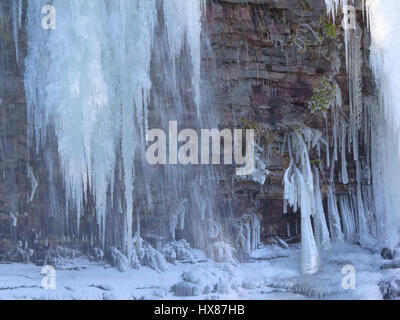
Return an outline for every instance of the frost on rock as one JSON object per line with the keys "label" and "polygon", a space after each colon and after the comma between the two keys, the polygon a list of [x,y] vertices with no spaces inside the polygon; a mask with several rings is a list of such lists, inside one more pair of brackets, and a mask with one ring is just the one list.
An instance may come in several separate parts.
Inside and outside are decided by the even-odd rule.
{"label": "frost on rock", "polygon": [[94,247],[91,251],[89,255],[89,258],[94,260],[97,261],[102,261],[104,257],[104,251],[100,248]]}
{"label": "frost on rock", "polygon": [[58,247],[50,248],[48,250],[45,258],[44,265],[51,265],[57,267],[59,267],[68,264],[73,263],[73,262],[77,255],[77,251],[76,250],[60,246],[56,246]]}
{"label": "frost on rock", "polygon": [[150,244],[146,244],[144,248],[145,253],[142,259],[141,264],[157,271],[166,271],[167,269],[167,264],[163,255],[157,250],[153,248]]}
{"label": "frost on rock", "polygon": [[138,236],[137,235],[132,239],[131,254],[131,259],[130,263],[126,255],[121,252],[121,251],[114,247],[110,248],[110,255],[111,265],[117,268],[119,271],[124,272],[128,271],[130,267],[136,269],[140,268],[141,266],[145,266],[150,268],[159,272],[163,272],[167,270],[167,263],[162,253],[155,249],[147,242]]}
{"label": "frost on rock", "polygon": [[256,250],[261,242],[260,239],[260,221],[255,214],[244,214],[241,218],[239,222],[236,226],[236,234],[235,247],[240,260],[244,260],[247,259],[252,251]]}
{"label": "frost on rock", "polygon": [[133,243],[131,257],[131,266],[136,269],[141,266],[145,266],[149,267],[154,270],[159,271],[167,271],[167,263],[162,253],[155,249],[147,242],[138,236],[136,235],[133,239]]}
{"label": "frost on rock", "polygon": [[177,284],[173,287],[174,294],[177,296],[198,296],[202,294],[208,294],[214,291],[216,286],[216,279],[205,272],[201,271],[197,271],[190,270],[192,271],[184,271],[182,274],[182,281]]}
{"label": "frost on rock", "polygon": [[263,148],[262,148],[256,144],[255,143],[254,164],[254,169],[252,173],[250,175],[246,176],[238,176],[237,179],[245,181],[253,181],[259,183],[260,185],[264,185],[267,177],[268,177],[270,173],[266,166],[267,161],[263,158],[266,158],[263,156],[264,152]]}
{"label": "frost on rock", "polygon": [[210,257],[214,260],[218,262],[230,263],[234,263],[235,261],[235,254],[236,250],[229,244],[225,242],[215,242],[210,248]]}
{"label": "frost on rock", "polygon": [[31,260],[33,256],[34,252],[32,249],[23,249],[22,246],[19,246],[5,256],[7,261],[22,263],[29,263]]}
{"label": "frost on rock", "polygon": [[184,239],[177,241],[166,244],[163,248],[162,251],[167,261],[173,264],[175,264],[179,261],[187,261],[191,263],[195,263],[196,259],[193,253],[189,243]]}
{"label": "frost on rock", "polygon": [[128,258],[120,251],[117,248],[113,247],[109,250],[111,250],[111,262],[112,266],[116,267],[120,272],[127,272],[129,268]]}
{"label": "frost on rock", "polygon": [[236,271],[236,267],[234,267],[230,264],[223,264],[218,267],[219,271],[203,271],[199,269],[193,270],[187,270],[182,273],[182,281],[173,286],[172,290],[176,296],[194,296],[205,295],[214,293],[223,294],[229,294],[235,291],[237,291],[240,286],[243,285]]}
{"label": "frost on rock", "polygon": [[182,281],[174,285],[172,289],[176,297],[177,296],[182,297],[199,296],[201,293],[202,295],[201,288],[198,284],[185,281]]}

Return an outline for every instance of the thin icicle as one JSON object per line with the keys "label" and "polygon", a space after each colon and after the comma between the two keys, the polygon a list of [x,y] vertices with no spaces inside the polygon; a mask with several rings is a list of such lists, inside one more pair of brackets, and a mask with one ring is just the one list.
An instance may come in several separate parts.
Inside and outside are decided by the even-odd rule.
{"label": "thin icicle", "polygon": [[354,215],[354,213],[351,206],[350,205],[348,196],[340,196],[339,200],[341,216],[342,220],[344,236],[346,241],[350,243],[354,242],[356,238],[356,225]]}
{"label": "thin icicle", "polygon": [[338,243],[342,243],[344,239],[343,234],[341,228],[341,224],[339,215],[337,207],[337,202],[336,197],[333,191],[333,187],[332,186],[328,186],[328,213],[330,230],[332,241],[332,242],[336,244]]}
{"label": "thin icicle", "polygon": [[341,179],[343,184],[348,184],[349,181],[347,169],[346,152],[346,124],[344,120],[341,120]]}
{"label": "thin icicle", "polygon": [[319,175],[318,169],[314,166],[314,192],[315,208],[314,221],[315,235],[316,241],[318,248],[323,249],[329,249],[331,246],[331,242],[329,232],[327,225],[324,211],[323,206],[321,192],[320,188]]}

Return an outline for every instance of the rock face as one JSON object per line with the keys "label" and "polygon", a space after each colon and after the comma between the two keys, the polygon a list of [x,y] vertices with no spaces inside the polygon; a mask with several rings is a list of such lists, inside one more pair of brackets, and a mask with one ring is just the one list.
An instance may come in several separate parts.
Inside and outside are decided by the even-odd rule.
{"label": "rock face", "polygon": [[[202,67],[203,91],[208,97],[204,103],[212,104],[218,117],[219,128],[255,128],[257,144],[260,148],[259,157],[265,164],[269,174],[262,183],[246,179],[236,179],[232,182],[232,168],[227,167],[221,168],[221,201],[231,208],[237,218],[246,213],[256,214],[261,221],[262,238],[277,236],[288,239],[288,225],[291,231],[289,240],[296,241],[300,233],[300,215],[290,212],[283,216],[283,191],[282,182],[284,171],[289,165],[289,154],[280,150],[286,132],[302,125],[323,131],[327,139],[331,138],[330,114],[325,118],[322,112],[311,113],[307,104],[313,95],[314,81],[333,74],[342,92],[344,105],[348,105],[347,82],[343,36],[339,27],[337,37],[329,37],[324,30],[326,24],[325,3],[320,0],[208,0],[203,32]],[[48,219],[44,221],[44,212],[56,190],[63,188],[61,173],[57,169],[57,185],[51,185],[41,159],[45,158],[47,153],[29,153],[27,145],[27,122],[23,80],[23,60],[26,53],[26,42],[23,27],[19,30],[17,42],[14,34],[10,15],[12,0],[0,2],[0,11],[6,16],[0,23],[0,62],[0,112],[1,116],[0,173],[0,241],[4,240],[4,245],[0,245],[0,251],[12,241],[32,239],[38,235],[27,236],[27,230],[36,229],[50,235],[55,230],[63,230],[64,225]],[[87,211],[81,225],[94,229],[95,220],[90,204],[94,200],[88,195]],[[39,185],[35,198],[29,201],[33,186],[28,174],[30,166]],[[10,217],[10,211],[19,213],[17,228],[13,226],[13,221]],[[354,163],[348,158],[350,177],[354,177]],[[53,146],[52,152],[56,153],[57,147],[55,139],[47,142]],[[18,62],[16,58],[16,42],[20,52]],[[344,187],[337,183],[337,193]],[[341,111],[345,114],[349,111],[344,106]],[[63,203],[64,199],[60,197],[59,202]],[[372,90],[372,86],[364,90]]]}
{"label": "rock face", "polygon": [[[322,131],[330,140],[332,136],[331,117],[328,111],[326,120],[321,111],[312,114],[307,104],[312,97],[314,84],[316,80],[333,75],[342,92],[343,103],[342,112],[348,114],[348,100],[345,49],[344,45],[343,32],[337,22],[337,37],[331,37],[323,30],[330,22],[326,19],[325,2],[317,0],[303,1],[289,0],[285,1],[271,0],[246,1],[232,0],[208,2],[205,32],[209,40],[207,54],[203,55],[207,73],[213,75],[210,87],[214,88],[215,106],[220,112],[220,126],[224,128],[241,127],[249,127],[256,128],[258,145],[263,148],[262,156],[270,173],[263,185],[252,181],[236,181],[225,195],[237,214],[254,211],[262,218],[263,238],[275,235],[287,237],[288,224],[295,239],[300,232],[299,221],[299,214],[290,213],[283,215],[283,193],[282,180],[284,172],[290,161],[287,153],[279,151],[286,131],[298,127],[305,126]],[[354,177],[354,162],[347,158],[350,180]],[[337,194],[344,192],[344,186],[335,180]],[[231,185],[229,178],[226,185]]]}

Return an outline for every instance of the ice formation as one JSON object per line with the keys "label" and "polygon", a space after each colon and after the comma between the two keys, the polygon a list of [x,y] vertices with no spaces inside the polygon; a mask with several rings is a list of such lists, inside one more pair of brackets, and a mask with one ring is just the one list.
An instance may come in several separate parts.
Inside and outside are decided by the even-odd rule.
{"label": "ice formation", "polygon": [[328,214],[330,226],[330,231],[332,239],[333,242],[338,243],[342,242],[343,240],[343,236],[341,228],[341,224],[338,210],[336,197],[333,190],[331,186],[329,186],[328,189]]}
{"label": "ice formation", "polygon": [[242,259],[247,259],[251,252],[257,249],[261,242],[260,237],[261,232],[260,227],[260,221],[256,214],[244,214],[239,222],[237,226],[235,246],[241,256]]}
{"label": "ice formation", "polygon": [[323,205],[319,179],[319,175],[318,168],[314,166],[314,190],[315,208],[314,223],[316,243],[319,249],[329,249],[331,246],[331,241],[330,236],[327,225]]}
{"label": "ice formation", "polygon": [[[91,188],[96,195],[96,207],[98,224],[103,232],[105,228],[106,195],[107,187],[112,180],[114,169],[116,165],[115,146],[120,143],[124,162],[127,212],[133,212],[133,189],[134,171],[133,164],[135,151],[145,129],[147,102],[151,85],[149,74],[151,50],[151,38],[156,17],[155,0],[140,4],[130,1],[118,1],[108,5],[104,2],[92,1],[56,1],[52,4],[58,9],[58,32],[43,33],[37,19],[41,17],[39,13],[45,2],[37,1],[28,3],[28,14],[29,54],[26,61],[25,85],[27,94],[29,126],[32,142],[35,137],[38,144],[44,144],[49,126],[55,129],[68,198],[74,199],[74,204],[79,213],[83,202],[82,196],[87,188]],[[132,214],[126,214],[126,237],[131,239]],[[133,31],[138,37],[128,37]],[[126,54],[128,47],[133,54]],[[114,60],[122,61],[116,66]],[[103,21],[103,23],[91,23],[94,21]]]}
{"label": "ice formation", "polygon": [[[362,96],[362,82],[361,67],[362,63],[361,46],[362,33],[359,25],[355,22],[355,28],[345,28],[345,35],[350,101],[350,116],[348,132],[348,141],[354,146],[352,151],[356,166],[356,188],[352,191],[351,200],[341,198],[340,203],[344,225],[345,237],[349,240],[355,236],[360,243],[365,246],[372,246],[376,237],[380,240],[381,245],[393,249],[399,242],[398,234],[400,219],[399,211],[400,207],[396,188],[399,170],[400,157],[399,146],[399,136],[400,120],[397,93],[400,89],[397,75],[400,68],[397,56],[397,50],[400,45],[397,35],[400,30],[397,14],[400,9],[399,1],[392,0],[365,0],[361,2],[363,12],[366,16],[371,35],[371,47],[370,62],[375,76],[379,94],[377,99]],[[326,0],[327,11],[334,16],[341,10],[347,14],[347,5],[354,5],[354,1],[340,0]],[[360,159],[357,141],[363,143],[367,150],[367,159],[363,163]],[[362,179],[367,179],[368,185],[362,185]],[[373,179],[373,193],[370,186]],[[341,177],[345,181],[345,174]]]}
{"label": "ice formation", "polygon": [[[319,194],[313,190],[320,187],[319,184],[314,186],[314,178],[308,152],[310,146],[315,147],[321,136],[319,132],[306,129],[302,132],[298,129],[287,137],[288,148],[291,159],[291,163],[284,176],[284,197],[285,205],[292,207],[295,213],[300,207],[301,213],[301,244],[302,248],[301,269],[303,274],[313,274],[318,272],[320,263],[319,254],[316,243],[311,222],[311,217],[317,215],[316,220],[318,224],[317,230],[319,245],[326,246],[327,244],[326,234],[323,226],[324,224],[320,204],[314,196]],[[303,138],[306,137],[307,145]],[[315,174],[319,174],[317,170]],[[318,209],[316,213],[316,206]]]}
{"label": "ice formation", "polygon": [[22,25],[23,4],[22,0],[14,0],[16,1],[12,1],[11,11],[13,24],[12,29],[16,53],[16,60],[18,63],[19,59],[19,31]]}
{"label": "ice formation", "polygon": [[378,226],[378,237],[388,247],[392,249],[399,243],[400,209],[400,200],[397,186],[400,180],[400,107],[399,103],[400,81],[399,83],[400,62],[398,58],[398,50],[400,46],[400,40],[398,36],[400,29],[400,23],[398,17],[400,10],[400,2],[393,0],[366,1],[371,31],[371,65],[374,72],[379,93],[379,97],[371,109],[372,113],[372,161],[375,203]]}
{"label": "ice formation", "polygon": [[[124,252],[132,252],[133,228],[140,229],[140,218],[132,218],[140,214],[136,203],[138,172],[144,169],[136,165],[141,154],[149,124],[148,117],[152,86],[151,64],[155,60],[153,47],[159,41],[156,29],[161,27],[159,16],[161,10],[165,25],[166,35],[163,40],[168,44],[166,49],[168,58],[173,62],[182,58],[182,51],[189,56],[193,91],[191,96],[200,116],[200,51],[201,13],[201,1],[166,0],[161,2],[154,0],[139,1],[125,0],[111,2],[92,0],[55,0],[52,4],[57,10],[57,30],[44,32],[41,28],[41,11],[46,1],[41,0],[27,2],[28,55],[26,59],[25,83],[28,113],[30,143],[36,145],[37,152],[48,152],[46,158],[50,179],[56,179],[53,168],[59,160],[64,180],[65,196],[54,195],[54,199],[65,197],[65,219],[60,211],[60,206],[50,206],[50,215],[67,221],[71,211],[77,212],[76,226],[69,226],[76,237],[88,237],[79,234],[82,211],[88,199],[87,193],[92,194],[95,204],[95,213],[101,245],[105,246],[108,221],[115,218],[110,217],[110,206],[124,217],[122,235],[124,246],[119,248]],[[185,217],[185,202],[168,206],[172,239],[174,240],[177,227],[183,230]],[[170,69],[168,63],[163,63],[159,73],[168,75],[173,83],[183,76],[178,63]],[[184,188],[193,194],[202,194],[196,189],[181,184],[178,173],[168,172],[170,179],[175,179],[176,191],[179,196],[179,188]],[[48,138],[56,136],[58,156],[54,157],[47,149]],[[12,10],[20,14],[20,5],[16,1]],[[19,15],[14,21],[17,33],[20,20]],[[177,92],[176,99],[182,106],[183,99]],[[200,210],[204,217],[205,205],[199,205]],[[109,197],[112,203],[107,201],[109,192],[119,195]],[[183,113],[180,106],[176,106],[176,113]],[[163,117],[175,118],[176,114],[171,113]],[[30,170],[34,190],[35,178]],[[146,196],[151,204],[149,189]],[[170,195],[171,204],[176,197]],[[170,192],[171,188],[160,193]]]}

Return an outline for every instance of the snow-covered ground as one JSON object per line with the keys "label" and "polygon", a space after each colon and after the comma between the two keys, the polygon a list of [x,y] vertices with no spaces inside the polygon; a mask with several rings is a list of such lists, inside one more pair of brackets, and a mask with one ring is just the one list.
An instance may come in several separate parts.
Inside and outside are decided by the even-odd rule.
{"label": "snow-covered ground", "polygon": [[[194,250],[198,263],[186,263],[168,264],[168,269],[164,272],[157,272],[147,267],[143,267],[123,273],[105,263],[93,262],[81,257],[56,269],[56,290],[43,289],[42,282],[44,275],[41,274],[42,268],[31,264],[0,264],[0,299],[161,299],[311,299],[383,299],[378,284],[383,278],[396,279],[399,269],[390,268],[381,270],[381,266],[387,262],[379,254],[366,251],[358,246],[345,246],[337,246],[321,254],[321,271],[314,276],[301,276],[299,271],[300,259],[300,249],[295,246],[288,249],[266,246],[254,252],[250,262],[235,265],[211,261],[200,251]],[[346,275],[341,272],[346,264],[355,268],[356,289],[343,289],[342,282]]]}

